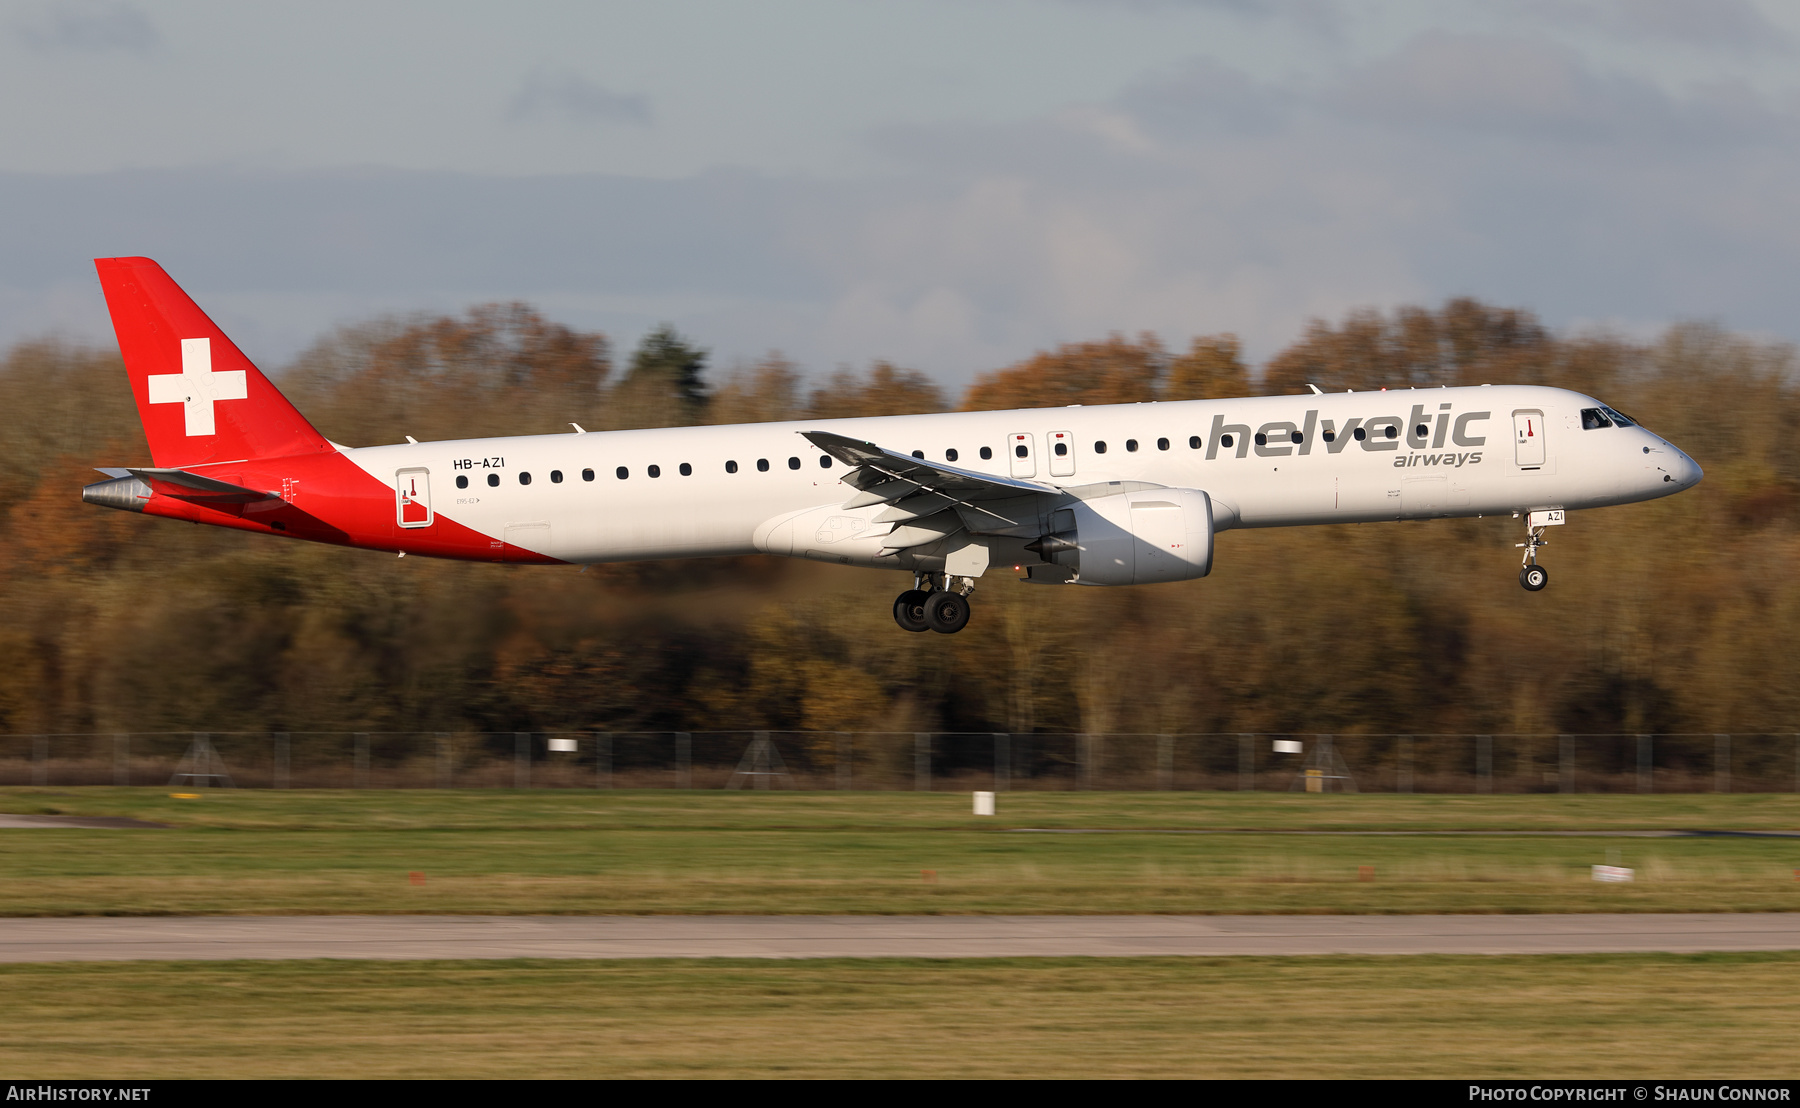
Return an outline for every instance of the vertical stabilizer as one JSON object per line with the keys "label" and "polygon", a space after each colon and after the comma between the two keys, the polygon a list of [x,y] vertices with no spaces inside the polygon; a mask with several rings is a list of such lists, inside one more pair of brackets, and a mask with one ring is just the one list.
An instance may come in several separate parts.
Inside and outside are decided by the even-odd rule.
{"label": "vertical stabilizer", "polygon": [[154,261],[146,258],[110,258],[95,262],[155,466],[169,468],[248,459],[331,452],[335,449]]}

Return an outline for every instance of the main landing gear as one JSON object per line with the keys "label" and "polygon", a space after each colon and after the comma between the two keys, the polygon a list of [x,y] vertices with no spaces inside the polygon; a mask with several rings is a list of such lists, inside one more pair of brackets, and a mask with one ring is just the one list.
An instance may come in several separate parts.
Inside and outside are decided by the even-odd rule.
{"label": "main landing gear", "polygon": [[935,631],[945,634],[955,634],[967,625],[971,612],[969,596],[975,584],[971,578],[945,578],[941,575],[921,573],[915,575],[915,588],[901,594],[894,603],[894,617],[899,627],[911,632]]}
{"label": "main landing gear", "polygon": [[1531,526],[1528,520],[1528,533],[1526,542],[1515,545],[1525,550],[1519,578],[1522,587],[1531,592],[1540,591],[1546,587],[1548,580],[1548,573],[1546,568],[1535,563],[1537,550],[1547,544],[1547,540],[1543,538],[1544,526]]}

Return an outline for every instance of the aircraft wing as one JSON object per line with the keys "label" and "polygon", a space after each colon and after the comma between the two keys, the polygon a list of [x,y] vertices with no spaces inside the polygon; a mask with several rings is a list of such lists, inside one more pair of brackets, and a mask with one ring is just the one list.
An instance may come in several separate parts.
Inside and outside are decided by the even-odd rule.
{"label": "aircraft wing", "polygon": [[162,494],[207,503],[250,503],[279,498],[278,494],[246,487],[191,473],[180,469],[128,468],[117,475],[131,474],[146,482],[156,491]]}
{"label": "aircraft wing", "polygon": [[1031,523],[1017,509],[1020,498],[1060,492],[1054,485],[976,472],[943,463],[927,461],[871,443],[828,432],[814,431],[801,433],[816,446],[853,469],[841,480],[860,491],[842,507],[852,509],[884,503],[889,505],[872,522],[896,524],[885,545],[890,551],[931,543],[963,529],[979,532],[1009,533],[1023,526],[1035,533],[1035,511],[1029,512]]}

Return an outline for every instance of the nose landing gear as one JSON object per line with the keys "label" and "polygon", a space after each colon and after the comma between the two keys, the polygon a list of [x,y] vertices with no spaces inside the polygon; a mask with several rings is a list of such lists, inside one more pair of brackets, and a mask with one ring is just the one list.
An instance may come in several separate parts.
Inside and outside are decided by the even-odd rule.
{"label": "nose landing gear", "polygon": [[1533,512],[1527,519],[1527,541],[1514,545],[1525,550],[1519,577],[1522,587],[1528,591],[1540,591],[1546,587],[1548,580],[1547,568],[1536,564],[1536,551],[1547,544],[1547,540],[1542,536],[1546,526],[1538,523],[1534,517],[1538,514]]}
{"label": "nose landing gear", "polygon": [[970,578],[945,578],[937,574],[921,573],[916,575],[915,588],[899,595],[894,604],[894,617],[899,627],[910,632],[934,631],[945,634],[954,634],[967,626],[971,613],[969,594],[973,591],[974,581]]}

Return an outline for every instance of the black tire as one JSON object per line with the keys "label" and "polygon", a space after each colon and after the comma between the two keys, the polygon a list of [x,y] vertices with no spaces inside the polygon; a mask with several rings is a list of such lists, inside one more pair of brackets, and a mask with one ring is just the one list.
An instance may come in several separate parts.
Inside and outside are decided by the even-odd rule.
{"label": "black tire", "polygon": [[1520,574],[1520,583],[1526,590],[1535,592],[1540,591],[1546,587],[1548,579],[1547,569],[1535,564],[1524,566]]}
{"label": "black tire", "polygon": [[925,619],[931,630],[946,634],[953,634],[960,631],[967,625],[971,613],[968,598],[954,592],[934,592],[925,603]]}
{"label": "black tire", "polygon": [[931,594],[918,590],[910,590],[901,594],[896,600],[894,606],[894,617],[898,625],[903,629],[910,632],[924,632],[930,628],[926,616],[926,603]]}

